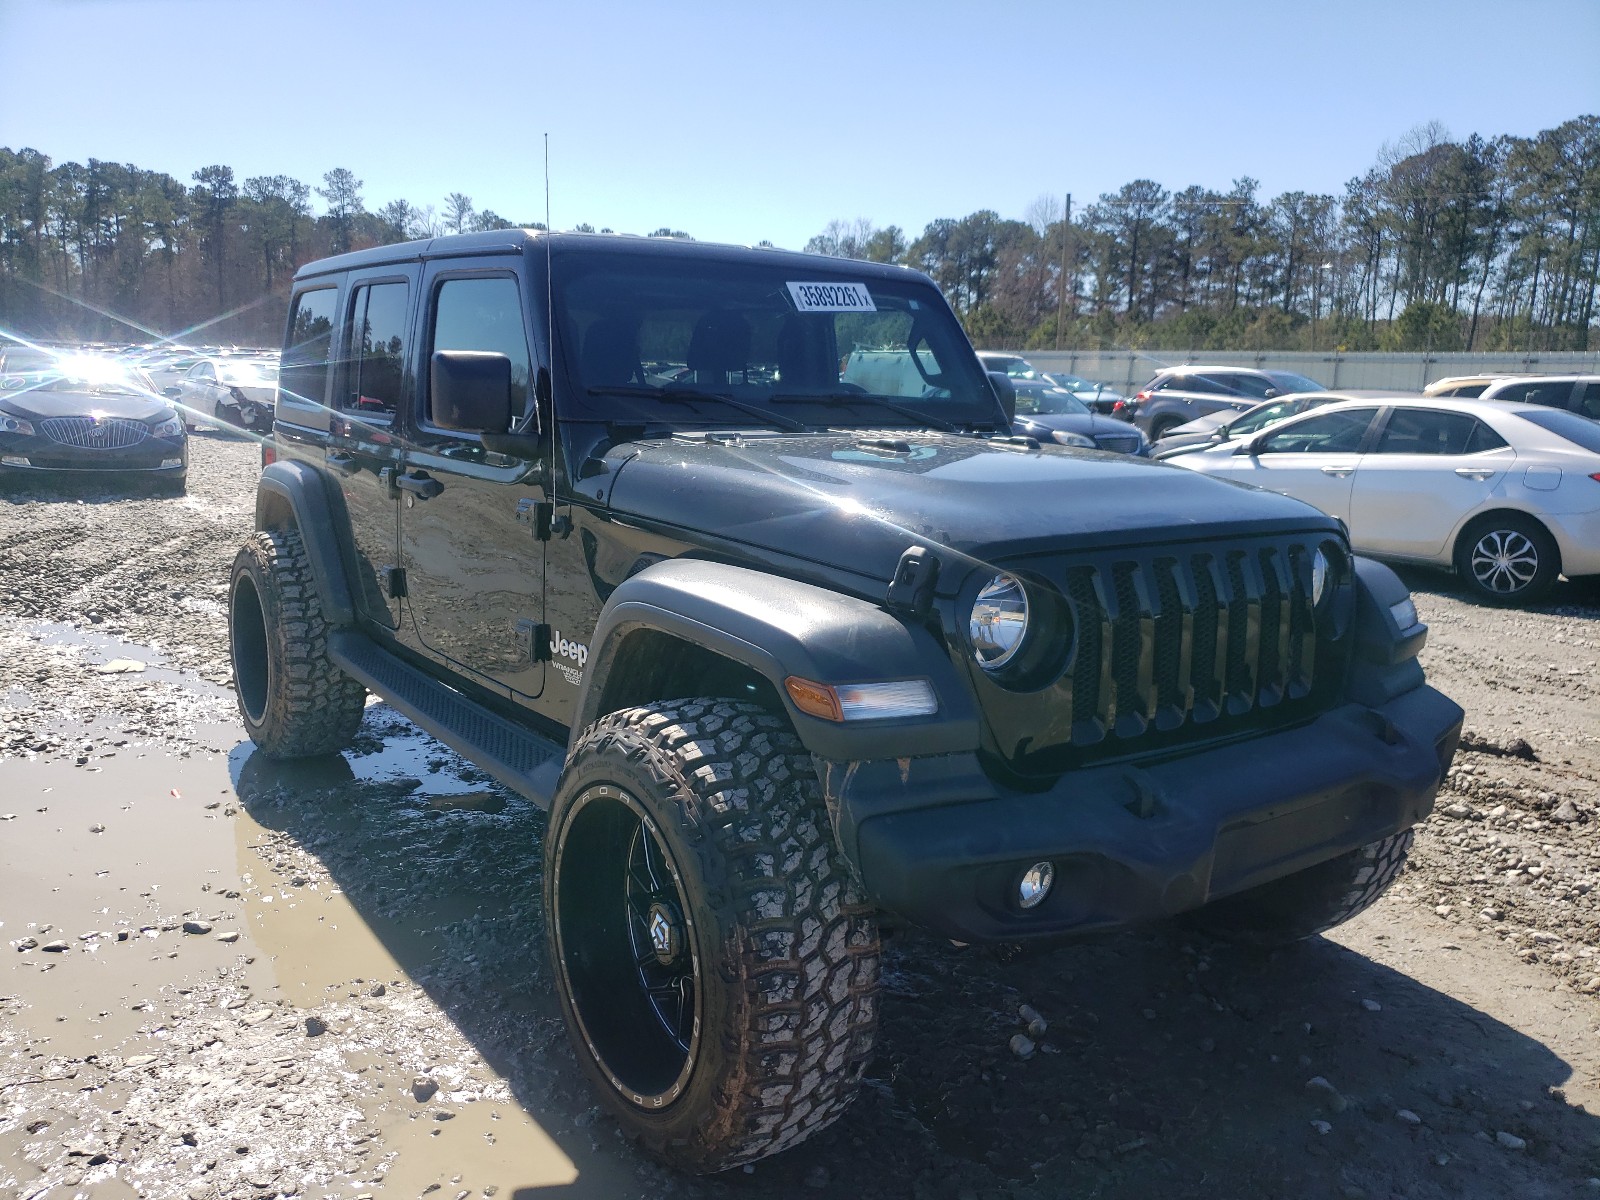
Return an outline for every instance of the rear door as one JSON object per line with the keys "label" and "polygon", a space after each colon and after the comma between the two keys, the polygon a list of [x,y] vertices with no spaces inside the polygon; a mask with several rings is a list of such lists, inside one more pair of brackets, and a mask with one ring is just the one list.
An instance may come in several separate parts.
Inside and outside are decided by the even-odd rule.
{"label": "rear door", "polygon": [[434,352],[452,350],[486,351],[506,355],[512,366],[514,424],[530,433],[537,428],[533,390],[536,344],[514,260],[475,259],[433,261],[426,266],[417,363],[419,382],[406,465],[400,525],[410,621],[404,639],[476,677],[478,682],[513,699],[535,699],[543,693],[548,635],[543,624],[544,542],[536,538],[539,505],[550,499],[549,448],[527,459],[486,451],[480,435],[444,429],[433,420],[428,365]]}
{"label": "rear door", "polygon": [[1349,514],[1353,480],[1370,428],[1379,411],[1376,406],[1329,412],[1317,412],[1271,429],[1253,444],[1257,453],[1241,452],[1230,461],[1239,465],[1227,473],[1230,477],[1306,501],[1331,516],[1350,521],[1353,539],[1361,541]]}
{"label": "rear door", "polygon": [[396,424],[397,415],[415,387],[408,352],[418,266],[400,263],[351,273],[342,316],[342,351],[334,386],[325,456],[329,477],[340,481],[356,554],[358,583],[366,615],[391,630],[399,625],[400,603],[405,591],[398,553],[398,493],[394,481],[400,469],[403,439]]}
{"label": "rear door", "polygon": [[1362,456],[1354,478],[1349,522],[1357,548],[1379,554],[1436,559],[1449,553],[1445,541],[1464,515],[1482,506],[1499,488],[1517,455],[1498,434],[1470,414],[1431,409],[1391,408],[1372,451]]}

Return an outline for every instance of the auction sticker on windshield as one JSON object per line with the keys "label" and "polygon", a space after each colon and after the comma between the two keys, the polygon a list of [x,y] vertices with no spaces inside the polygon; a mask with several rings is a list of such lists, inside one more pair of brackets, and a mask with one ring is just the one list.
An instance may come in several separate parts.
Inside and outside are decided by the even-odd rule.
{"label": "auction sticker on windshield", "polygon": [[787,287],[797,310],[803,312],[834,312],[877,311],[867,287],[861,283],[789,282]]}

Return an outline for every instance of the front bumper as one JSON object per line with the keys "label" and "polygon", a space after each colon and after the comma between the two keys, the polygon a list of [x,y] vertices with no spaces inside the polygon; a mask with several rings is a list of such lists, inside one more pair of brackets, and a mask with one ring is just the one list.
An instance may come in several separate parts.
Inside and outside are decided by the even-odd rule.
{"label": "front bumper", "polygon": [[[842,846],[876,905],[933,931],[966,942],[1017,942],[1091,932],[1167,917],[1301,870],[1410,827],[1427,816],[1459,740],[1463,711],[1436,690],[1422,685],[1375,708],[1349,703],[1302,726],[1144,765],[1107,765],[1069,774],[1040,794],[1006,790],[989,779],[973,754],[824,765],[824,788]],[[1056,883],[1043,904],[1024,912],[1012,900],[1018,878],[1032,863],[1049,860],[1055,865]]]}
{"label": "front bumper", "polygon": [[182,438],[147,438],[128,448],[100,449],[64,445],[41,436],[0,435],[0,473],[79,474],[98,477],[110,473],[134,472],[176,476],[184,473],[188,463],[187,440]]}

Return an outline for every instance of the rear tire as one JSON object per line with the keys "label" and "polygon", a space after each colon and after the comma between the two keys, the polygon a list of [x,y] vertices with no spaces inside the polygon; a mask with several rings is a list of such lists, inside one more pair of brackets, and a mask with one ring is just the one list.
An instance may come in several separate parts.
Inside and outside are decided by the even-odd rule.
{"label": "rear tire", "polygon": [[311,568],[298,531],[285,529],[254,532],[237,554],[232,570],[229,595],[230,645],[237,699],[247,733],[263,753],[272,758],[298,758],[334,753],[348,746],[361,722],[365,703],[365,687],[342,671],[328,655],[329,625],[324,617]]}
{"label": "rear tire", "polygon": [[1147,439],[1153,444],[1158,442],[1168,433],[1184,422],[1170,417],[1153,422]]}
{"label": "rear tire", "polygon": [[1492,514],[1469,525],[1459,537],[1454,554],[1456,572],[1469,592],[1478,600],[1495,605],[1535,604],[1548,594],[1560,574],[1560,554],[1555,541],[1536,519],[1513,514]]}
{"label": "rear tire", "polygon": [[1222,940],[1261,947],[1279,947],[1307,938],[1345,922],[1374,904],[1402,872],[1414,835],[1410,828],[1329,861],[1235,895],[1216,900],[1184,916],[1182,922]]}
{"label": "rear tire", "polygon": [[645,1150],[675,1167],[705,1174],[748,1163],[796,1144],[836,1120],[853,1097],[874,1044],[880,949],[875,919],[858,894],[834,841],[811,761],[785,721],[750,703],[692,698],[615,712],[590,727],[575,744],[553,799],[545,847],[544,900],[552,972],[575,1053],[606,1106]]}

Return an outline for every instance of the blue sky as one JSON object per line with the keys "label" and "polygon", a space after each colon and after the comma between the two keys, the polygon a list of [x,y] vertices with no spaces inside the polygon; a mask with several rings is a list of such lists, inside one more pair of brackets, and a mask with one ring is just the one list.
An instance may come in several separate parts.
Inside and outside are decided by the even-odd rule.
{"label": "blue sky", "polygon": [[355,172],[369,208],[399,197],[440,208],[451,190],[514,220],[543,219],[543,134],[551,134],[553,221],[645,233],[665,224],[704,239],[799,246],[834,217],[900,224],[914,237],[928,220],[989,208],[1019,218],[1039,195],[1072,191],[1076,206],[1137,177],[1220,188],[1251,174],[1269,195],[1292,189],[1335,192],[1371,165],[1381,144],[1433,119],[1455,135],[1533,132],[1600,107],[1600,0],[1339,0],[981,3],[894,0],[662,3],[340,0],[0,0],[0,146],[34,146],[57,161],[95,157],[166,171],[183,180],[207,163],[231,164],[238,176],[287,173],[315,185],[335,165]]}

